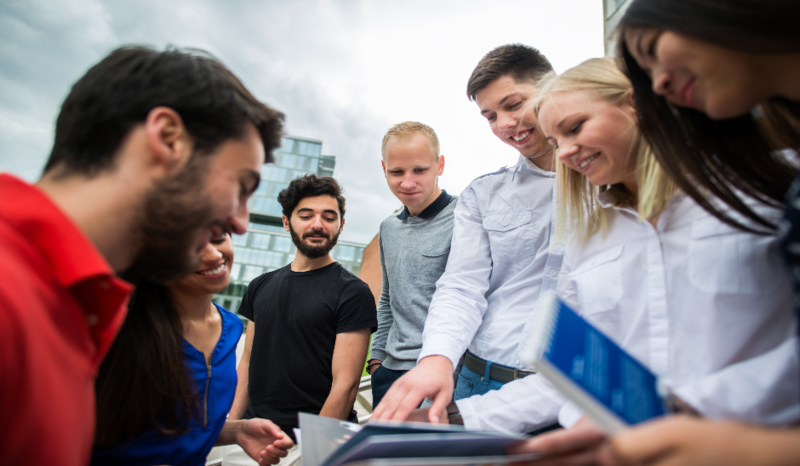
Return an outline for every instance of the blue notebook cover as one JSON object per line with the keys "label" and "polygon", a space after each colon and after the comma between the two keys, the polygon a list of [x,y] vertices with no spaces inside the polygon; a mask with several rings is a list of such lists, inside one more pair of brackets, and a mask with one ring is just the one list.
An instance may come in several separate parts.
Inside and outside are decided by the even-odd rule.
{"label": "blue notebook cover", "polygon": [[[576,313],[557,297],[550,341],[543,349],[542,357],[576,385],[618,416],[624,423],[635,424],[667,413],[665,405],[659,393],[656,376],[646,367],[626,352],[609,338]],[[579,400],[573,400],[580,406]]]}

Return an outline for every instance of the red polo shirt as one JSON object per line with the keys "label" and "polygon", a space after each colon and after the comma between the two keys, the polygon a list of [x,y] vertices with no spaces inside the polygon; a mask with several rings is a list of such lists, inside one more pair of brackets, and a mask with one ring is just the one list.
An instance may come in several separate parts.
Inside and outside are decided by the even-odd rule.
{"label": "red polo shirt", "polygon": [[100,363],[114,339],[125,317],[127,300],[133,287],[116,277],[106,261],[93,244],[63,212],[37,188],[9,175],[1,174],[0,179],[0,414],[0,465],[86,465],[89,461],[95,422],[94,380]]}

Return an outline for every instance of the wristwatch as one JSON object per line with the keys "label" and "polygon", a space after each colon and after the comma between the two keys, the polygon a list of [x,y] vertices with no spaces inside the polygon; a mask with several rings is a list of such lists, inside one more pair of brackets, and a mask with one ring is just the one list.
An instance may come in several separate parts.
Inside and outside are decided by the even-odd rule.
{"label": "wristwatch", "polygon": [[453,425],[463,425],[463,419],[456,403],[453,401],[446,407],[446,411],[448,416],[448,422]]}

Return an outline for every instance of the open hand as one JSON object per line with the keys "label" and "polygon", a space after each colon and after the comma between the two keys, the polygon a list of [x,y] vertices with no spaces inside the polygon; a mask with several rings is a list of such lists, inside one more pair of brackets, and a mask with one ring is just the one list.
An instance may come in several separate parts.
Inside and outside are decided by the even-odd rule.
{"label": "open hand", "polygon": [[281,458],[286,456],[288,451],[294,444],[292,440],[277,426],[269,420],[254,418],[244,422],[240,431],[236,437],[236,443],[241,446],[244,451],[261,465],[275,464],[279,462]]}

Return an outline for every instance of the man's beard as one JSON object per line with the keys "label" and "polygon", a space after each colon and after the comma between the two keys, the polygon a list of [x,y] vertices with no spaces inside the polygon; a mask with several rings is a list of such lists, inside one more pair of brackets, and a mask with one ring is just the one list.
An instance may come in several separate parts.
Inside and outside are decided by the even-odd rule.
{"label": "man's beard", "polygon": [[160,283],[169,283],[194,271],[199,264],[199,251],[195,250],[198,234],[203,227],[210,226],[213,220],[213,205],[208,195],[204,191],[210,157],[206,155],[193,154],[181,172],[156,184],[145,196],[141,215],[139,217],[139,233],[138,238],[142,245],[141,250],[131,266],[123,273],[123,277],[135,283],[142,279]]}
{"label": "man's beard", "polygon": [[293,229],[290,220],[289,223],[290,234],[293,242],[301,254],[309,259],[317,259],[326,256],[333,248],[337,243],[339,234],[338,232],[331,237],[327,232],[323,230],[311,231],[304,234],[304,238],[313,234],[317,234],[326,237],[327,241],[321,245],[315,246],[309,245],[302,241]]}

